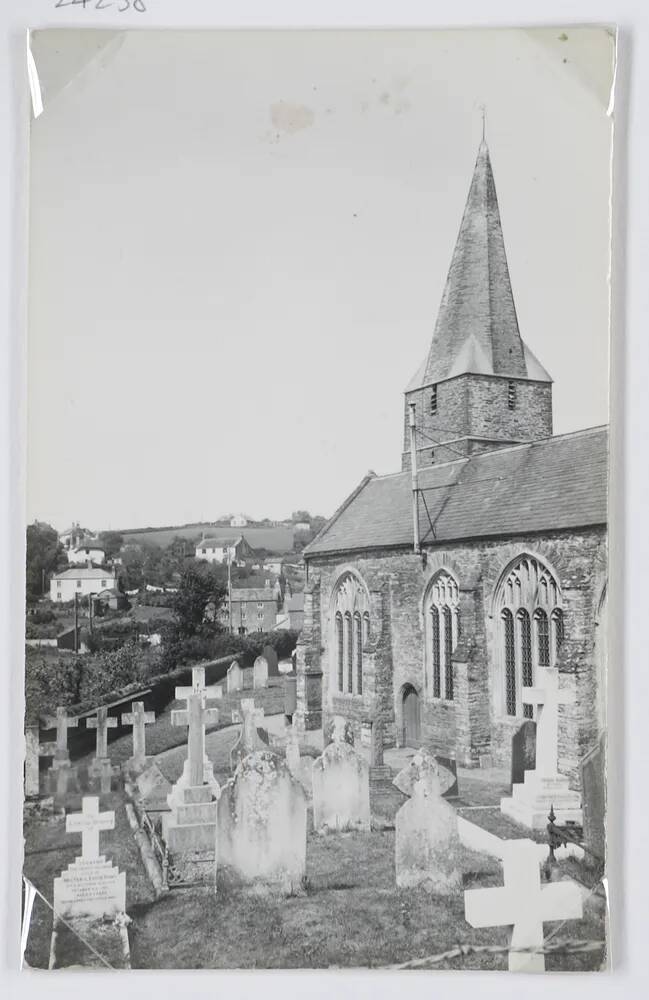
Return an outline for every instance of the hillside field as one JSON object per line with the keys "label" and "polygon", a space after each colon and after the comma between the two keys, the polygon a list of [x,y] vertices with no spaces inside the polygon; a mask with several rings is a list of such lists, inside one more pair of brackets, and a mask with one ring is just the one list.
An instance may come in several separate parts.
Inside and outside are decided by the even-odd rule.
{"label": "hillside field", "polygon": [[213,526],[208,523],[198,523],[181,527],[152,528],[121,531],[125,543],[134,542],[151,542],[164,548],[170,544],[175,537],[185,538],[197,543],[203,533],[208,537],[217,539],[234,537],[242,534],[253,548],[262,548],[274,553],[284,554],[293,551],[293,529],[282,527],[256,527],[234,528],[227,526]]}

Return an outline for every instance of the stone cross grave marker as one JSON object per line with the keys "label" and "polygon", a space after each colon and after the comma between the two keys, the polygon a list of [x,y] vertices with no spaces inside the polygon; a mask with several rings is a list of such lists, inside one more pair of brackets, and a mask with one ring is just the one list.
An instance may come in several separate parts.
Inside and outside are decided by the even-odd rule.
{"label": "stone cross grave marker", "polygon": [[[509,972],[545,972],[545,957],[542,951],[534,952],[544,945],[543,923],[547,921],[578,919],[582,918],[582,896],[576,884],[566,881],[540,885],[540,846],[529,839],[506,841],[503,851],[504,887],[465,890],[465,920],[475,928],[508,925],[513,925],[508,962]],[[515,949],[530,949],[530,951],[519,951]]]}
{"label": "stone cross grave marker", "polygon": [[519,728],[512,738],[511,777],[511,784],[523,783],[525,770],[534,770],[536,761],[536,723],[528,718]]}
{"label": "stone cross grave marker", "polygon": [[48,717],[45,721],[45,729],[56,728],[56,738],[52,765],[54,769],[69,764],[70,759],[67,745],[68,729],[78,727],[78,718],[72,718],[68,717],[66,707],[57,707],[55,717]]}
{"label": "stone cross grave marker", "polygon": [[132,702],[132,711],[121,715],[122,725],[132,725],[133,751],[129,763],[133,769],[142,769],[146,763],[146,749],[145,726],[155,722],[155,715],[154,711],[144,712],[144,702]]}
{"label": "stone cross grave marker", "polygon": [[535,769],[538,775],[545,777],[553,777],[557,775],[558,750],[558,709],[560,704],[569,704],[575,701],[575,692],[560,690],[558,669],[540,668],[537,673],[537,684],[532,687],[522,687],[522,701],[537,708],[536,759]]}
{"label": "stone cross grave marker", "polygon": [[96,717],[88,718],[85,726],[90,729],[96,729],[96,750],[95,757],[97,761],[108,758],[108,728],[117,728],[118,724],[117,718],[108,716],[106,707],[99,707],[97,711]]}
{"label": "stone cross grave marker", "polygon": [[82,802],[82,813],[70,814],[66,817],[66,833],[82,832],[82,860],[91,861],[99,860],[99,833],[103,830],[115,829],[115,815],[114,811],[99,812],[99,797],[85,796]]}
{"label": "stone cross grave marker", "polygon": [[57,741],[41,743],[39,737],[39,725],[31,725],[26,727],[25,734],[25,757],[24,780],[24,793],[26,798],[37,798],[40,791],[40,772],[39,757],[50,757],[55,758],[58,747]]}
{"label": "stone cross grave marker", "polygon": [[172,726],[188,726],[188,778],[190,787],[201,786],[204,782],[205,736],[205,725],[218,722],[219,714],[218,709],[206,707],[206,698],[210,697],[209,690],[204,688],[195,690],[184,688],[176,688],[176,698],[181,699],[186,699],[187,708],[182,710],[172,710],[171,715]]}
{"label": "stone cross grave marker", "polygon": [[223,694],[222,689],[219,685],[212,685],[206,688],[205,679],[205,667],[192,667],[192,687],[176,687],[175,692],[175,698],[178,700],[186,700],[191,696],[195,694],[200,694],[203,699],[203,704],[208,700],[220,700]]}

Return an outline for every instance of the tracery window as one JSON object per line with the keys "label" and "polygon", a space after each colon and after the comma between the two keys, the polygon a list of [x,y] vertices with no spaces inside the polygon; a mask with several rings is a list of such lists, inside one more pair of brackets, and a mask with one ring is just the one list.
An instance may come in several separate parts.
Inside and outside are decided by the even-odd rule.
{"label": "tracery window", "polygon": [[500,609],[499,622],[500,633],[499,648],[503,708],[506,715],[531,718],[533,714],[532,706],[523,703],[522,689],[534,685],[537,668],[555,667],[564,636],[564,625],[560,584],[543,563],[531,556],[523,556],[509,571],[498,587],[495,606]]}
{"label": "tracery window", "polygon": [[460,627],[459,610],[459,588],[454,578],[445,571],[441,571],[433,578],[425,603],[427,686],[432,693],[432,697],[453,700],[453,653],[457,645]]}
{"label": "tracery window", "polygon": [[369,595],[361,580],[354,574],[346,573],[336,585],[332,600],[333,622],[333,634],[332,639],[333,661],[331,665],[333,685],[338,692],[348,694],[363,694],[363,646],[370,641]]}

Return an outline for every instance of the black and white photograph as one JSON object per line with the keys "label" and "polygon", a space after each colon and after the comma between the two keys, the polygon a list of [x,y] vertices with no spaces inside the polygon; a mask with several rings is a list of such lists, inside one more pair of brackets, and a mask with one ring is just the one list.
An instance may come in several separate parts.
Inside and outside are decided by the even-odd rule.
{"label": "black and white photograph", "polygon": [[610,969],[606,855],[611,208],[616,32],[608,26],[430,30],[100,30],[95,27],[36,30],[29,35],[30,124],[27,335],[23,969],[399,970],[592,973]]}

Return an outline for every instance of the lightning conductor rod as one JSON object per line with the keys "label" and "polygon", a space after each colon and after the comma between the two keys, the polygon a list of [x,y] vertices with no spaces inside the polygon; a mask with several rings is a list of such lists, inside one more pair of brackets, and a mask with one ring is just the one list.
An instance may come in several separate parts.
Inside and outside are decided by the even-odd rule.
{"label": "lightning conductor rod", "polygon": [[418,495],[419,491],[418,484],[417,458],[416,449],[416,417],[415,402],[409,402],[410,451],[411,459],[412,508],[413,512],[413,527],[414,553],[419,554],[421,550],[420,544],[418,506]]}

